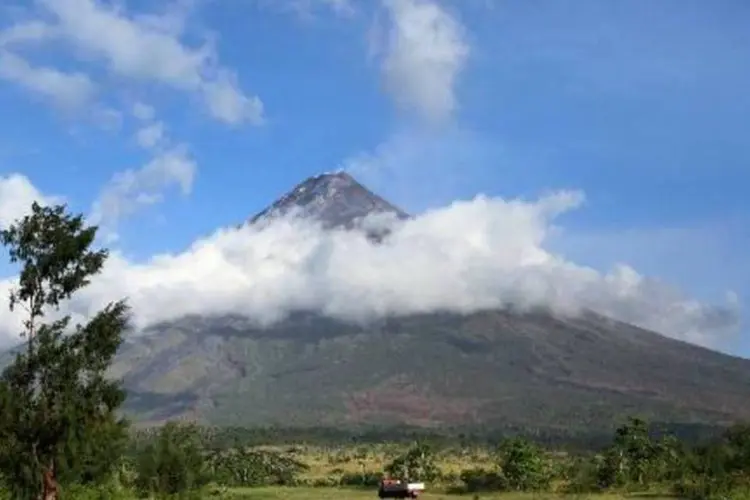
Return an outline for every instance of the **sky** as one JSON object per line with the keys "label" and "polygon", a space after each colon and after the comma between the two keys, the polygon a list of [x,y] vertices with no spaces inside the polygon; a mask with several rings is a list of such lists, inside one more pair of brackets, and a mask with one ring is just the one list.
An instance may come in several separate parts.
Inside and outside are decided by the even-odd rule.
{"label": "sky", "polygon": [[[0,6],[0,224],[5,227],[28,210],[32,201],[64,203],[101,228],[99,242],[113,251],[103,276],[65,310],[83,317],[122,294],[130,299],[139,326],[189,313],[241,312],[268,323],[301,306],[348,318],[441,309],[468,311],[514,302],[550,304],[566,313],[586,306],[677,338],[750,358],[750,347],[743,313],[750,304],[750,148],[746,139],[750,102],[750,4],[742,1],[707,2],[694,0],[623,1],[423,0],[180,0],[158,2],[86,0],[8,0]],[[235,227],[310,175],[344,168],[371,189],[418,217],[402,226],[390,244],[377,249],[353,234],[324,234],[311,224],[285,220],[263,233]],[[0,309],[0,344],[16,339],[19,316]],[[0,262],[0,289],[10,289],[18,269]]]}

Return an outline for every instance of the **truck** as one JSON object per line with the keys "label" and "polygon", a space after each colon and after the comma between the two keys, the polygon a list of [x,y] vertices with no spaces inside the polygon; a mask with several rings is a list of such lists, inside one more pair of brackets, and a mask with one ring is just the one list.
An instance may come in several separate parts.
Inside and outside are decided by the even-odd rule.
{"label": "truck", "polygon": [[409,482],[396,479],[382,479],[379,485],[378,494],[378,498],[407,498],[416,499],[425,489],[424,483],[418,482]]}

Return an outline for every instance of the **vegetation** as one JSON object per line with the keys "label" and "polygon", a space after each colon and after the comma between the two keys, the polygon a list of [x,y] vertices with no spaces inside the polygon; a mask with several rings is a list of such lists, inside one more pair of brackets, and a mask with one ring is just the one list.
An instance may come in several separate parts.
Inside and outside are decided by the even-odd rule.
{"label": "vegetation", "polygon": [[631,495],[693,499],[746,499],[750,493],[750,427],[738,425],[709,441],[692,445],[649,428],[643,420],[632,418],[619,427],[606,448],[576,454],[545,449],[525,438],[509,437],[493,446],[428,445],[423,442],[325,445],[301,444],[227,445],[216,447],[216,432],[193,424],[172,422],[149,432],[134,432],[127,448],[109,471],[108,480],[86,485],[61,479],[63,498],[292,498],[374,498],[378,482],[386,475],[427,482],[428,498],[446,498],[462,494],[485,499],[533,494],[535,498],[555,498],[571,494],[573,498],[587,498],[606,494],[610,500]]}
{"label": "vegetation", "polygon": [[44,322],[45,317],[89,283],[90,278],[99,272],[107,256],[107,251],[90,251],[97,229],[84,226],[82,216],[67,215],[64,206],[44,207],[34,203],[30,214],[0,233],[0,239],[7,249],[12,263],[20,264],[21,270],[17,288],[10,294],[10,310],[21,308],[26,316],[23,322],[25,347],[0,376],[0,472],[14,498],[41,498],[51,500],[58,498],[59,481],[88,484],[102,481],[111,471],[120,454],[126,435],[126,423],[114,414],[126,397],[118,383],[104,377],[117,351],[127,324],[127,306],[122,302],[112,303],[94,315],[88,323],[71,328],[69,316]]}
{"label": "vegetation", "polygon": [[91,250],[97,228],[84,226],[82,217],[68,214],[64,205],[48,208],[34,204],[30,214],[0,233],[12,261],[21,266],[19,284],[10,297],[10,309],[21,308],[26,316],[23,323],[24,346],[0,375],[0,497],[24,500],[170,498],[371,498],[380,479],[388,476],[426,482],[429,490],[425,498],[439,498],[455,494],[470,494],[475,498],[495,498],[501,494],[581,495],[646,493],[692,499],[750,498],[750,425],[737,425],[710,439],[688,440],[636,418],[628,418],[610,437],[606,446],[584,450],[579,446],[566,450],[551,448],[543,436],[516,435],[479,438],[475,436],[416,433],[394,439],[388,434],[361,434],[355,438],[324,430],[298,430],[296,434],[279,429],[245,430],[237,428],[211,428],[175,421],[158,428],[134,430],[118,414],[126,395],[119,382],[105,375],[110,369],[128,323],[128,309],[123,301],[110,303],[84,324],[71,325],[71,316],[59,316],[58,307],[70,299],[100,271],[107,257],[106,250]]}

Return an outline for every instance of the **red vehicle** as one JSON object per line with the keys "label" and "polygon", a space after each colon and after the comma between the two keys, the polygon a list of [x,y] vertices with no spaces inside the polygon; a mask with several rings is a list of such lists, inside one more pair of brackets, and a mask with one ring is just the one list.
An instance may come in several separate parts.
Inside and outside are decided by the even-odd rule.
{"label": "red vehicle", "polygon": [[388,479],[383,479],[380,483],[378,494],[379,498],[407,498],[416,499],[425,489],[424,483],[414,483],[404,482],[400,480]]}

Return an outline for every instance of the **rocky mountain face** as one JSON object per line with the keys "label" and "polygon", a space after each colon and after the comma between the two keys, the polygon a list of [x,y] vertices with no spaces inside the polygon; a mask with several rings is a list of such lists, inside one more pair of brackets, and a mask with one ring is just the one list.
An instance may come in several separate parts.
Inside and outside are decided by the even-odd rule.
{"label": "rocky mountain face", "polygon": [[[519,312],[499,310],[469,314],[428,314],[382,319],[366,324],[349,324],[308,313],[298,313],[269,328],[259,328],[242,316],[189,317],[151,327],[145,335],[132,338],[122,348],[112,372],[123,379],[129,391],[128,411],[142,422],[157,422],[176,417],[190,417],[217,424],[254,425],[345,426],[402,424],[424,426],[510,426],[543,429],[606,429],[633,412],[661,421],[722,424],[739,418],[750,418],[750,362],[679,341],[591,313],[575,318],[558,318],[545,311]],[[409,215],[372,193],[347,174],[337,173],[309,178],[248,222],[254,225],[291,212],[318,219],[328,228],[355,227],[364,216],[381,212],[403,220]]]}

